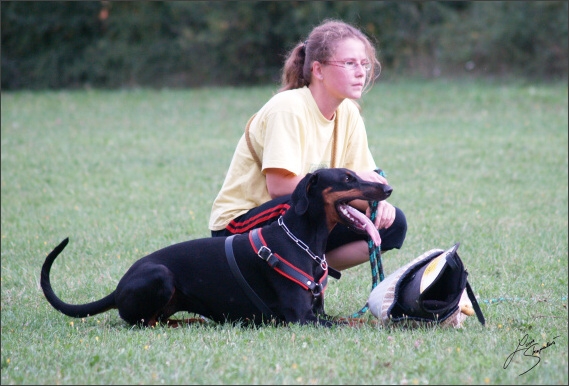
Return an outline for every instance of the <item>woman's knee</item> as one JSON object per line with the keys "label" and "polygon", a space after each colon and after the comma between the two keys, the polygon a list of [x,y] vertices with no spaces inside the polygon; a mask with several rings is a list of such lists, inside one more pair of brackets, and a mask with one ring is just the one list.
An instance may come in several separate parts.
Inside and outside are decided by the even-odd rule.
{"label": "woman's knee", "polygon": [[406,217],[403,211],[400,209],[396,207],[396,214],[394,222],[392,226],[395,226],[395,229],[398,229],[401,234],[402,232],[404,238],[406,234],[407,228],[407,222]]}
{"label": "woman's knee", "polygon": [[406,217],[403,211],[396,207],[395,206],[396,212],[395,220],[392,225],[388,228],[380,230],[380,235],[382,240],[381,249],[383,251],[387,251],[393,249],[400,249],[402,246],[406,236],[407,228],[407,222]]}

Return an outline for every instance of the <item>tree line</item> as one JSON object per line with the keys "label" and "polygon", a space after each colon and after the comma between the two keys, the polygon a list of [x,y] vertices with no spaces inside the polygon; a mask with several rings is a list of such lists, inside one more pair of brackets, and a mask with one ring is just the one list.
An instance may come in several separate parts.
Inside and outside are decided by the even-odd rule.
{"label": "tree line", "polygon": [[340,19],[358,26],[375,42],[384,74],[421,76],[425,77],[474,75],[485,76],[518,76],[549,79],[568,78],[568,2],[564,1],[416,1],[194,1],[190,2],[130,1],[125,2],[99,1],[72,2],[62,1],[1,1],[1,85],[3,90],[28,89],[54,89],[84,87],[110,88],[129,87],[190,87],[220,85],[252,85],[278,82],[285,55],[294,45],[303,40],[313,27],[328,18]]}

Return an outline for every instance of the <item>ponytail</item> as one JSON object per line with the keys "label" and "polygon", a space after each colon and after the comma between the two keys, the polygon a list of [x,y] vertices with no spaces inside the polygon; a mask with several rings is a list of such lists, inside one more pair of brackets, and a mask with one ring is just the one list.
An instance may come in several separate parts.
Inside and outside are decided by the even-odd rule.
{"label": "ponytail", "polygon": [[293,48],[284,64],[283,70],[279,92],[294,89],[301,88],[309,85],[310,79],[305,78],[304,70],[306,55],[306,43],[299,43]]}

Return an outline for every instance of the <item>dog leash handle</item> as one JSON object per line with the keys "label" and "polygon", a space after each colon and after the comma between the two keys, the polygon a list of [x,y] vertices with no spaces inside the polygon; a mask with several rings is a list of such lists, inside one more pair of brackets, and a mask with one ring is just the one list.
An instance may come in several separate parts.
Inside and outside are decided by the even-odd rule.
{"label": "dog leash handle", "polygon": [[[372,266],[372,290],[382,281],[384,280],[384,276],[383,267],[381,259],[381,244],[375,247],[371,238],[368,238],[368,247],[370,255],[370,262]],[[378,201],[374,201],[369,203],[371,211],[370,212],[370,218],[373,223],[376,219],[377,213]],[[385,173],[382,169],[377,168],[374,171],[383,177],[387,177]],[[377,270],[376,272],[374,269],[374,265]]]}
{"label": "dog leash handle", "polygon": [[483,315],[482,311],[478,303],[471,287],[467,280],[466,283],[466,288],[467,294],[472,304],[475,311],[475,313],[480,323],[484,326],[485,324],[485,319]]}
{"label": "dog leash handle", "polygon": [[[381,259],[381,245],[375,246],[371,237],[368,237],[368,247],[372,277],[372,291],[384,278],[384,274]],[[377,214],[378,201],[369,201],[368,203],[370,207],[370,221],[375,222]],[[357,318],[364,314],[369,308],[368,302],[357,312],[350,317]],[[382,169],[375,169],[374,171],[385,178],[385,174]]]}

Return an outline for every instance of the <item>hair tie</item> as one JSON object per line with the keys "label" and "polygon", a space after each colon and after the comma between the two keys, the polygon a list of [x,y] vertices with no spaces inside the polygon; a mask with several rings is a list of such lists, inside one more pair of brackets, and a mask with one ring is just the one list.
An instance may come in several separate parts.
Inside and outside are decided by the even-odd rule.
{"label": "hair tie", "polygon": [[307,47],[308,40],[306,40],[302,43],[301,47],[301,51],[306,57]]}

